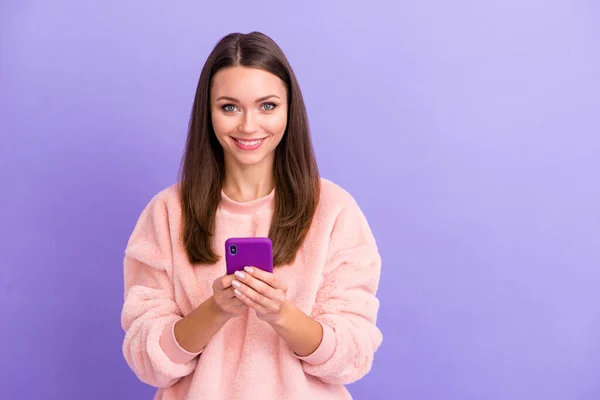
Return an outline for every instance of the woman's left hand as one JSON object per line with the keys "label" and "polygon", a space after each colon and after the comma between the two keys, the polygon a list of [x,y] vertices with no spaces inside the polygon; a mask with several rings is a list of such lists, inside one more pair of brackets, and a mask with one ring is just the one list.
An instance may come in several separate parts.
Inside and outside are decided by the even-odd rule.
{"label": "woman's left hand", "polygon": [[244,303],[255,310],[258,318],[271,324],[279,322],[283,316],[286,308],[287,302],[286,298],[287,286],[279,280],[273,274],[254,267],[245,267],[243,272],[239,271],[235,273],[237,279],[232,282],[234,289],[234,294]]}

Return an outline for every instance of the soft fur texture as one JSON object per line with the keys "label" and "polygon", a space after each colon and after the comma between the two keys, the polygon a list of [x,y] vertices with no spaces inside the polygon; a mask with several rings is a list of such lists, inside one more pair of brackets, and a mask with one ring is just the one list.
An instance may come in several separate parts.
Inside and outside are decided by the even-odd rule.
{"label": "soft fur texture", "polygon": [[123,351],[127,362],[141,381],[159,388],[154,399],[166,400],[183,399],[224,400],[263,399],[310,400],[351,398],[344,385],[362,378],[371,368],[375,352],[382,342],[382,335],[376,324],[379,303],[376,294],[379,282],[381,261],[376,244],[366,219],[351,195],[335,184],[323,178],[320,202],[309,233],[293,264],[276,268],[274,273],[289,284],[288,300],[329,329],[330,338],[323,340],[316,357],[298,358],[268,324],[259,320],[252,310],[228,322],[211,340],[199,355],[188,353],[176,344],[172,331],[173,325],[212,295],[212,282],[225,274],[224,243],[228,237],[267,236],[272,214],[273,194],[248,203],[236,203],[223,194],[217,217],[217,228],[213,243],[221,259],[216,265],[190,265],[180,239],[181,209],[176,185],[163,190],[152,199],[142,213],[129,240],[124,259],[125,299],[122,314],[122,325],[125,332]]}

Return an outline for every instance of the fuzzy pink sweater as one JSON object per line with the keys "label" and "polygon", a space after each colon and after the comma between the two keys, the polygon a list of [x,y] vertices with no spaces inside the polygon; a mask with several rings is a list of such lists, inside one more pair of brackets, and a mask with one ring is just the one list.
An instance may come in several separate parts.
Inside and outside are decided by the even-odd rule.
{"label": "fuzzy pink sweater", "polygon": [[[370,370],[375,352],[382,342],[382,335],[376,324],[379,303],[376,296],[380,275],[380,258],[376,244],[366,220],[351,195],[332,182],[322,179],[322,191],[319,205],[308,235],[293,264],[276,268],[274,273],[289,284],[288,300],[320,323],[324,332],[322,341],[315,353],[303,358],[296,356],[268,324],[258,319],[252,310],[227,322],[199,354],[188,353],[175,340],[173,325],[211,296],[213,280],[225,274],[224,258],[215,265],[190,265],[179,237],[181,222],[181,208],[176,184],[155,195],[141,214],[127,245],[124,262],[125,297],[122,313],[122,326],[125,331],[123,349],[125,360],[141,381],[158,388],[155,399],[250,400],[294,400],[347,399],[352,398],[344,385],[358,380]],[[267,196],[247,203],[235,202],[224,194],[218,211],[214,247],[219,255],[223,256],[225,240],[230,237],[267,236],[272,215],[274,192]]]}

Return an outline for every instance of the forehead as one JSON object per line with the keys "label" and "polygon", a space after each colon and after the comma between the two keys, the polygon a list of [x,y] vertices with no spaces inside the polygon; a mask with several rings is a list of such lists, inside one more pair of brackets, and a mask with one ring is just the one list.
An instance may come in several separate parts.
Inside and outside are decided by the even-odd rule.
{"label": "forehead", "polygon": [[217,98],[220,96],[226,96],[238,98],[242,101],[254,102],[258,98],[273,94],[283,97],[286,93],[286,89],[284,84],[279,77],[267,71],[261,69],[238,66],[223,69],[216,73],[213,77],[211,89],[211,98]]}

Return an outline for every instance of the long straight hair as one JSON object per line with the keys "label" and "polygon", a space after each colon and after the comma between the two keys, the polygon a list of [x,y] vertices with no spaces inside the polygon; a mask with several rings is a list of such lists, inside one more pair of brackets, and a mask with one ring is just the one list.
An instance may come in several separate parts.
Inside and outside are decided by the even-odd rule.
{"label": "long straight hair", "polygon": [[223,148],[217,140],[211,121],[210,94],[212,79],[216,73],[222,69],[235,66],[258,68],[278,76],[286,86],[288,96],[288,114],[287,125],[283,137],[275,151],[274,169],[275,187],[273,216],[268,235],[273,243],[274,265],[279,266],[292,263],[310,228],[320,198],[320,178],[311,140],[306,109],[299,85],[288,61],[280,47],[269,37],[259,32],[253,32],[248,34],[232,33],[221,39],[210,54],[201,72],[194,100],[185,149],[180,171],[180,192],[183,216],[182,237],[190,264],[215,264],[219,259],[212,246],[216,221],[216,213],[220,202],[225,173]]}

